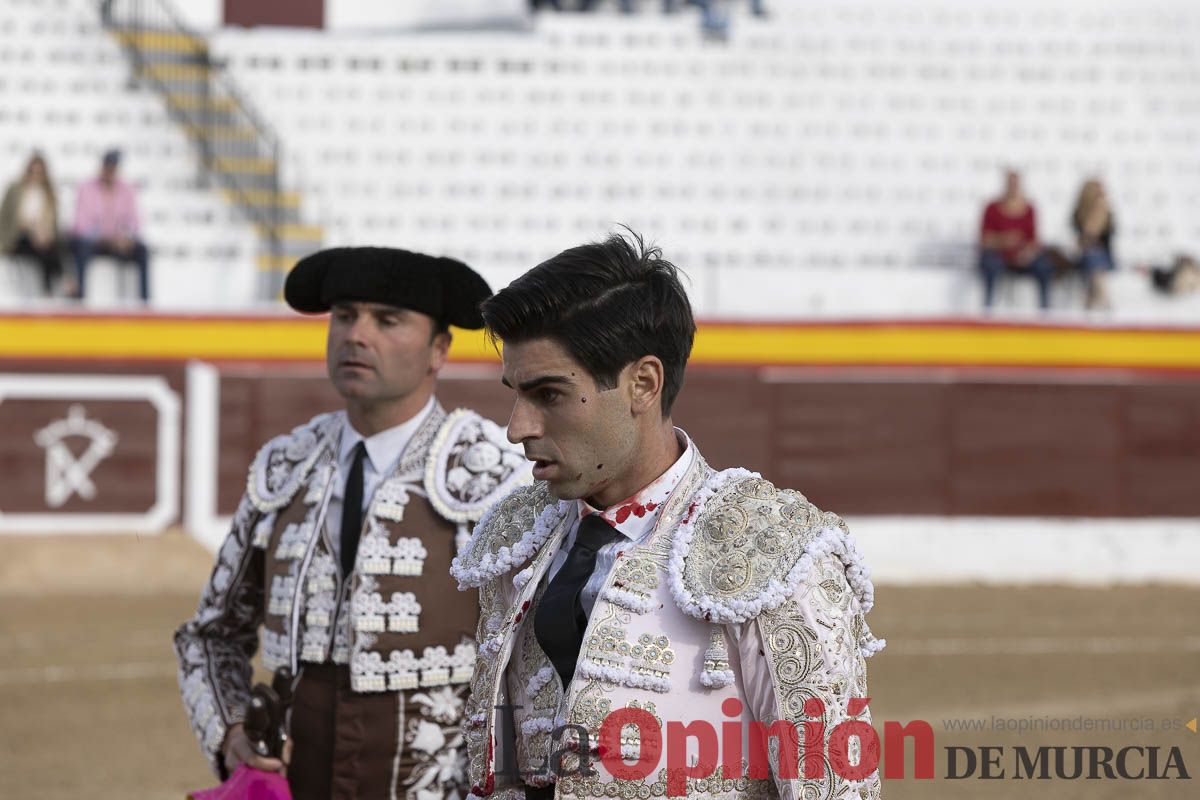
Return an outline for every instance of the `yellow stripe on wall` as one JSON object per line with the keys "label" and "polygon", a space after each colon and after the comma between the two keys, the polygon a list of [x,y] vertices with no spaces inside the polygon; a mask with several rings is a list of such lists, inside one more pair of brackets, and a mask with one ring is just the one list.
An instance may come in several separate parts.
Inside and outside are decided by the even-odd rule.
{"label": "yellow stripe on wall", "polygon": [[1025,328],[1005,326],[904,324],[888,325],[867,324],[827,326],[701,326],[696,338],[696,362],[785,365],[818,364],[1000,366],[1004,365],[1129,367],[1134,368],[1200,368],[1200,330],[1147,330],[1063,328]]}
{"label": "yellow stripe on wall", "polygon": [[198,359],[323,360],[326,324],[324,318],[298,319],[224,319],[145,317],[20,317],[0,318],[0,357],[25,358]]}
{"label": "yellow stripe on wall", "polygon": [[[1200,329],[1140,329],[1040,327],[982,323],[886,323],[798,325],[700,324],[691,363],[719,365],[797,365],[1064,366],[1200,370]],[[327,320],[323,317],[277,317],[59,316],[16,315],[0,318],[0,359],[41,359],[323,361]],[[451,358],[457,362],[496,361],[498,356],[482,332],[455,329]]]}

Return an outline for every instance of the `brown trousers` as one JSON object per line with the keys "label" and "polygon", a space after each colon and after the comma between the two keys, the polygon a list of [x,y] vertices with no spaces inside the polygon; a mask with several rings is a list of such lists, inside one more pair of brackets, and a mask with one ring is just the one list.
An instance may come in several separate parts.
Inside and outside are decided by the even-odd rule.
{"label": "brown trousers", "polygon": [[294,694],[290,726],[293,748],[287,776],[294,800],[351,800],[392,797],[393,780],[402,777],[393,774],[399,746],[399,694],[394,692],[364,694],[351,691],[349,667],[344,666],[307,664]]}

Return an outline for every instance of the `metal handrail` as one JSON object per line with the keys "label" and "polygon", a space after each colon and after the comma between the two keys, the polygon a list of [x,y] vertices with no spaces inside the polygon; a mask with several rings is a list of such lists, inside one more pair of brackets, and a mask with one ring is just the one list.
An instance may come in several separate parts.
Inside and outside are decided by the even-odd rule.
{"label": "metal handrail", "polygon": [[[281,180],[282,146],[280,137],[251,104],[221,64],[211,59],[205,37],[191,29],[168,0],[101,0],[98,4],[102,22],[107,29],[129,33],[123,44],[138,80],[145,80],[167,98],[169,113],[192,131],[201,150],[204,175],[217,178],[234,197],[236,203],[252,220],[267,229],[271,255],[277,258],[281,253],[279,230],[281,222]],[[153,63],[141,37],[154,35],[184,37],[200,44],[192,58]],[[249,152],[248,159],[269,159],[270,171],[257,174],[258,180],[246,180],[244,174],[219,168],[220,152]],[[199,98],[198,104],[171,102],[186,95],[171,88],[171,82],[198,83],[194,70],[201,66],[201,85],[191,95]],[[234,148],[233,132],[244,128],[252,132],[249,145]],[[269,203],[255,203],[254,192],[266,192]],[[218,111],[222,101],[228,101],[228,108]]]}

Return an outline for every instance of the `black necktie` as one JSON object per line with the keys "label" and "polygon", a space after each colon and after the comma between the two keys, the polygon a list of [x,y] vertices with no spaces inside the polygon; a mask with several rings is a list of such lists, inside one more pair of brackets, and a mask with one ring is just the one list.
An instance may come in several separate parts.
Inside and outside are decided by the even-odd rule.
{"label": "black necktie", "polygon": [[340,545],[340,557],[343,576],[348,576],[353,571],[362,527],[362,509],[364,488],[363,481],[363,461],[366,454],[365,442],[360,441],[355,447],[354,458],[345,486],[343,498]]}
{"label": "black necktie", "polygon": [[540,602],[535,619],[535,634],[539,644],[549,657],[566,688],[572,679],[587,623],[581,599],[582,590],[594,571],[598,551],[605,545],[619,538],[620,534],[597,514],[590,514],[581,520],[574,543],[564,563],[547,588]]}

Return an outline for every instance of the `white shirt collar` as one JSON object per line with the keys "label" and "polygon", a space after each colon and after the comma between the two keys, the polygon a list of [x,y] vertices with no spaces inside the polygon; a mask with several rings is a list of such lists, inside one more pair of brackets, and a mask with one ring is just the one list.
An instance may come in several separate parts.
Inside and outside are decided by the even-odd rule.
{"label": "white shirt collar", "polygon": [[598,513],[620,533],[636,543],[645,538],[654,528],[663,505],[680,482],[694,459],[694,446],[686,433],[679,428],[675,428],[676,435],[684,449],[683,453],[664,473],[630,497],[602,511],[593,507],[583,499],[576,501],[580,518],[593,513]]}
{"label": "white shirt collar", "polygon": [[426,417],[432,410],[436,402],[432,395],[425,406],[416,414],[407,421],[366,438],[354,429],[347,418],[344,425],[339,446],[338,461],[343,474],[347,474],[351,464],[355,447],[361,441],[365,442],[367,456],[371,466],[377,474],[385,474],[391,471],[398,462],[409,442]]}

